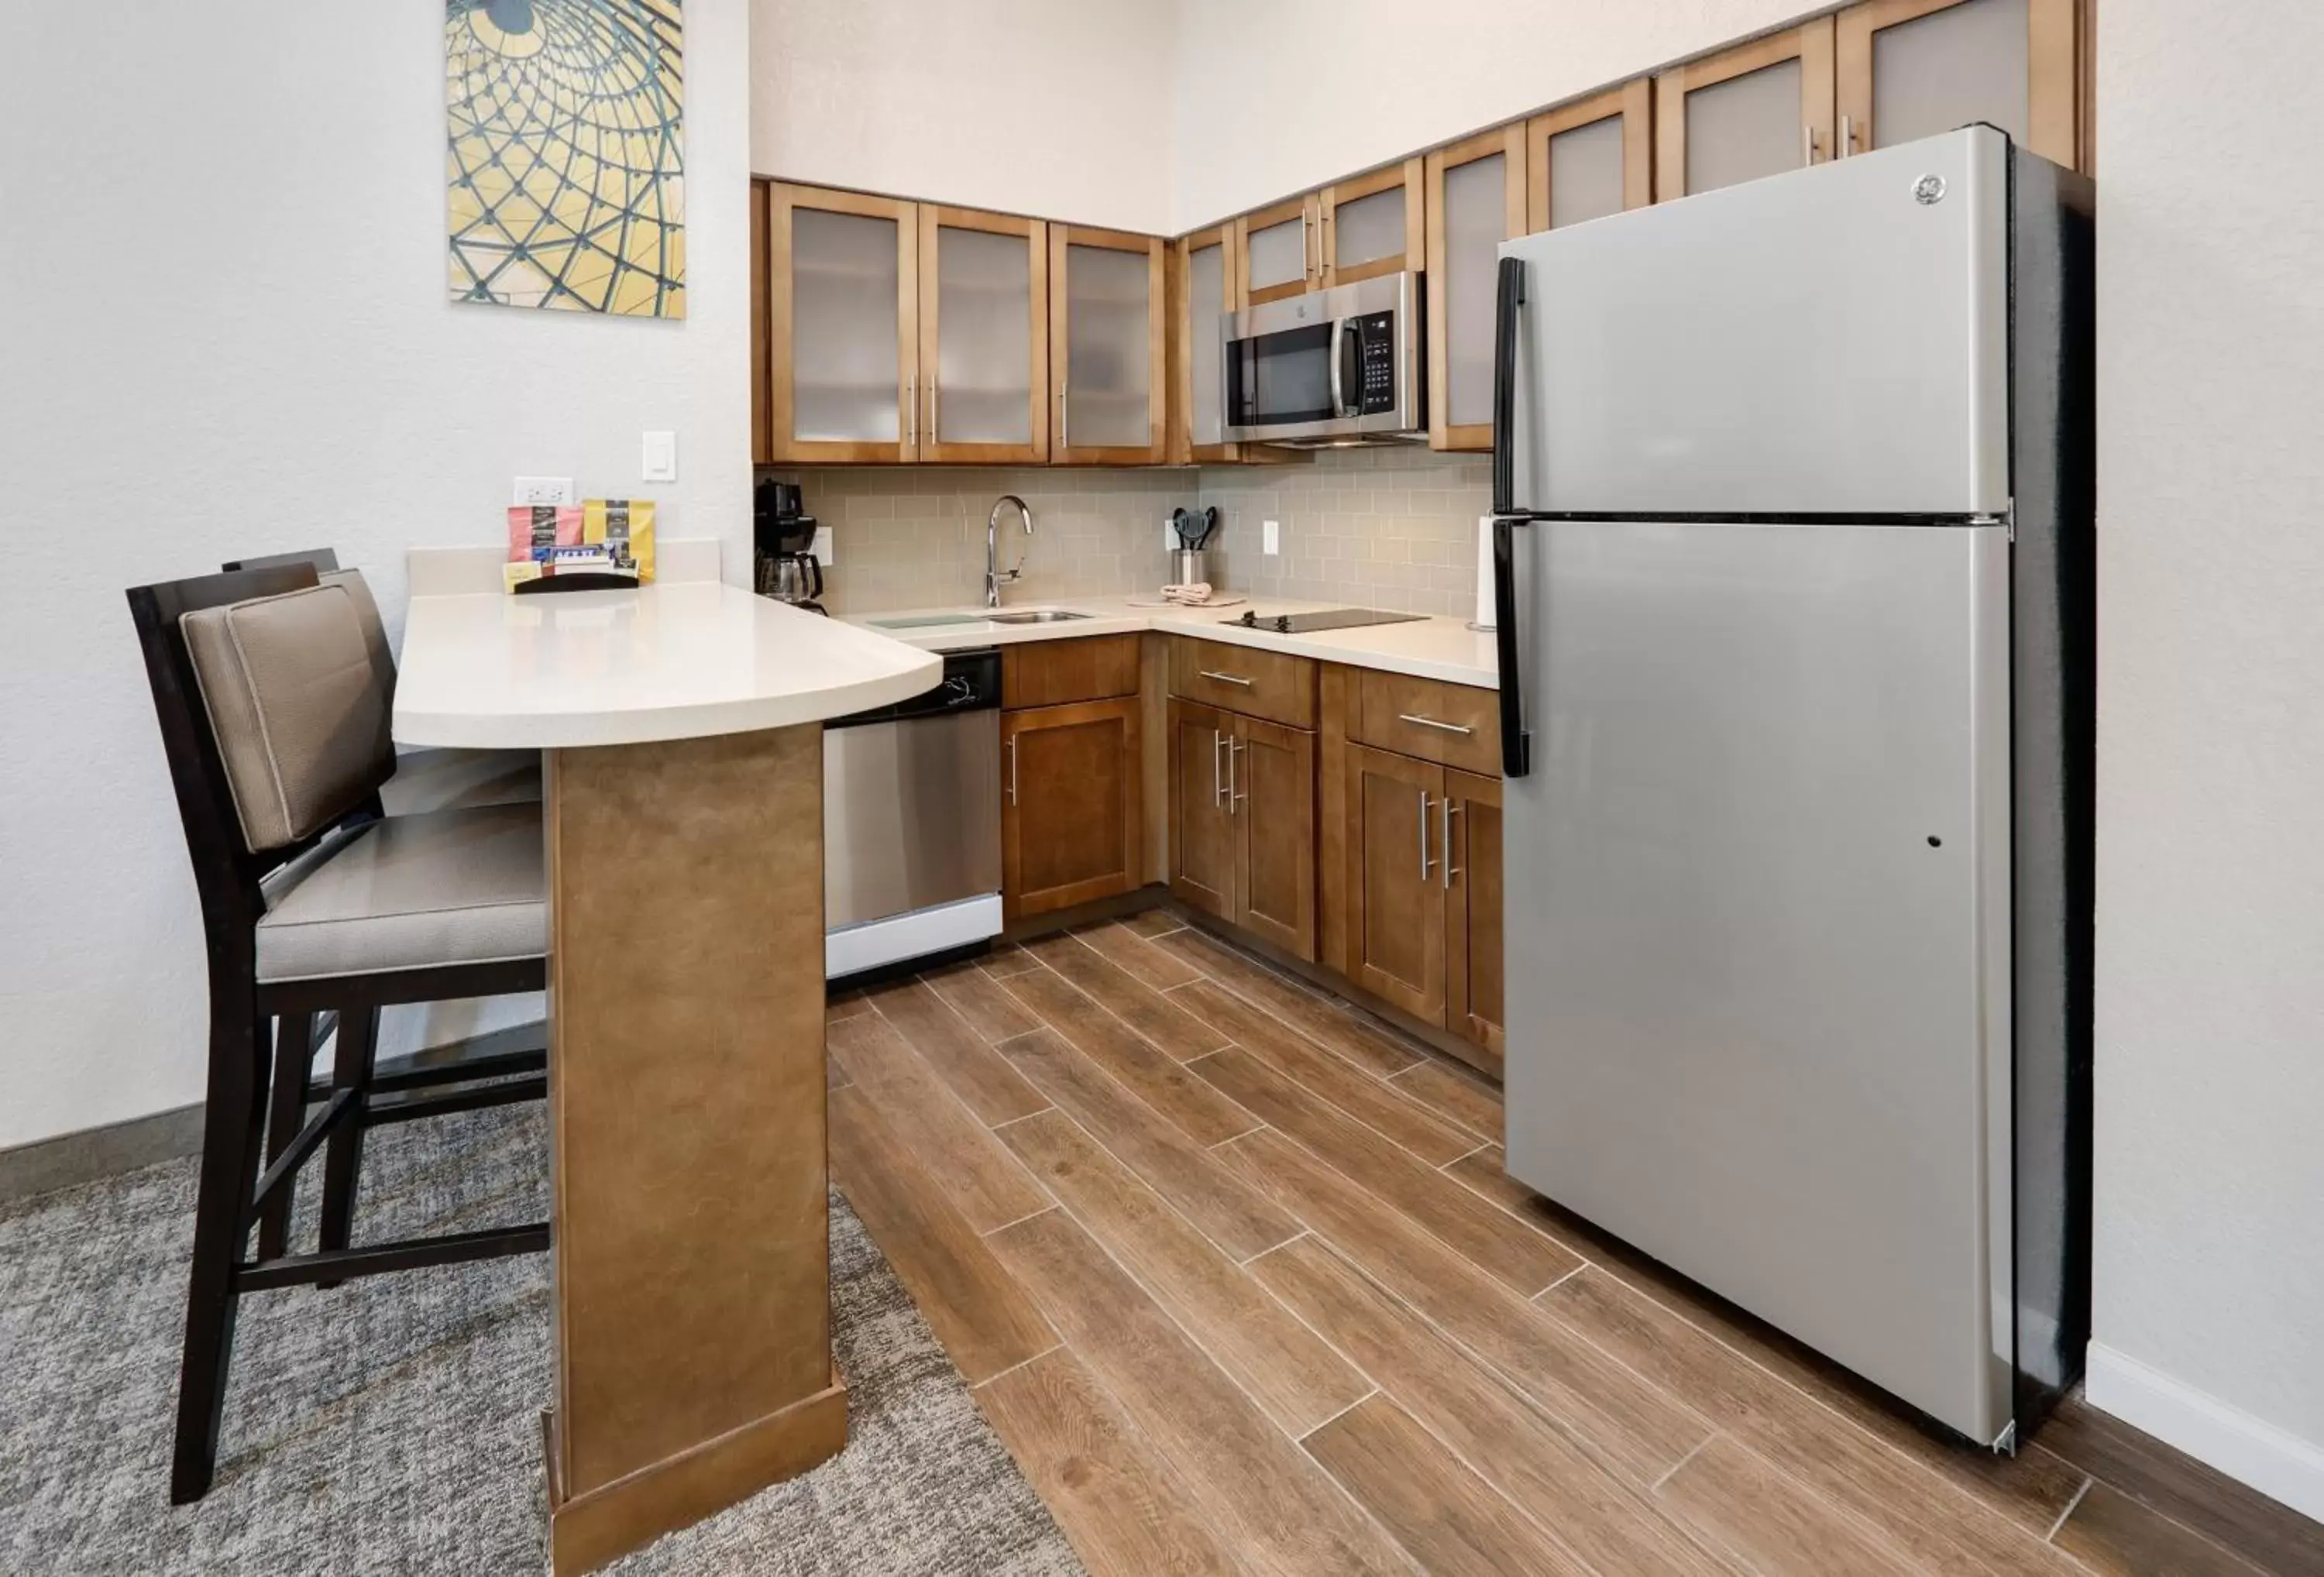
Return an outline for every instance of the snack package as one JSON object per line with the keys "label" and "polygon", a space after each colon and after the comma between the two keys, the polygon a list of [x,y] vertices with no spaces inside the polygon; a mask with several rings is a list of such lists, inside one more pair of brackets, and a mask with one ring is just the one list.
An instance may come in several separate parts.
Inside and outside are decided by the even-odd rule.
{"label": "snack package", "polygon": [[634,574],[641,584],[654,580],[654,530],[656,506],[652,501],[587,499],[582,506],[581,544],[602,547],[611,560],[610,567],[618,573]]}
{"label": "snack package", "polygon": [[583,510],[571,505],[511,505],[507,512],[508,540],[508,562],[542,561],[556,547],[578,545],[582,540]]}

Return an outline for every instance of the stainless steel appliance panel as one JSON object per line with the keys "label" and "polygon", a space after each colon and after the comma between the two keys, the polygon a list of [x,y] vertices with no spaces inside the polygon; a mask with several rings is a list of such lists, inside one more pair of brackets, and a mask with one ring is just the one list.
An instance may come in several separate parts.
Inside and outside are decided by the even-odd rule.
{"label": "stainless steel appliance panel", "polygon": [[825,928],[831,929],[924,908],[1001,889],[999,712],[982,709],[828,729],[825,733]]}
{"label": "stainless steel appliance panel", "polygon": [[1255,306],[1221,318],[1221,391],[1225,439],[1314,447],[1349,441],[1418,441],[1426,437],[1423,279],[1408,271]]}
{"label": "stainless steel appliance panel", "polygon": [[1969,129],[1504,243],[1500,254],[1527,263],[1517,347],[1514,509],[1572,513],[1724,514],[2000,514],[2009,507],[2007,143],[1990,128]]}
{"label": "stainless steel appliance panel", "polygon": [[2011,890],[2009,547],[2006,527],[1546,521],[1527,525],[1515,592],[1532,651],[1523,660],[1534,738],[1532,775],[1505,784],[1509,1173],[1974,1438],[1991,1442],[2009,1421]]}

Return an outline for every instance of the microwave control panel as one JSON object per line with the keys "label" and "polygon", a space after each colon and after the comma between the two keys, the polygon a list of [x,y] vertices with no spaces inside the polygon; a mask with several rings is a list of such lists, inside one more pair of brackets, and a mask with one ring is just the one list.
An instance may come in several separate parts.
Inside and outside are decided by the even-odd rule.
{"label": "microwave control panel", "polygon": [[1394,311],[1383,311],[1359,316],[1350,320],[1349,331],[1358,346],[1360,364],[1355,387],[1348,392],[1355,410],[1350,413],[1367,415],[1392,411],[1397,406],[1396,387]]}

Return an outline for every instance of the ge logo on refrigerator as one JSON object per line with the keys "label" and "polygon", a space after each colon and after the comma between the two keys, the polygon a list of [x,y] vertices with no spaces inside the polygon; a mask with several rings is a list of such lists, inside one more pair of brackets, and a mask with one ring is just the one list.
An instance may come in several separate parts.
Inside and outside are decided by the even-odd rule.
{"label": "ge logo on refrigerator", "polygon": [[1934,174],[1924,174],[1916,180],[1913,189],[1913,194],[1916,201],[1923,206],[1932,206],[1941,200],[1946,191],[1946,183],[1941,176]]}

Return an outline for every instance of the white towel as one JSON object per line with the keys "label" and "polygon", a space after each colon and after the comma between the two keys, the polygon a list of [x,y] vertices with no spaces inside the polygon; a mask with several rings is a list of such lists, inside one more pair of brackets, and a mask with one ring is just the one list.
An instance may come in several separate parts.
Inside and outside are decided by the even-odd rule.
{"label": "white towel", "polygon": [[1206,582],[1167,585],[1162,588],[1161,595],[1166,602],[1189,605],[1205,605],[1211,601],[1213,587]]}

